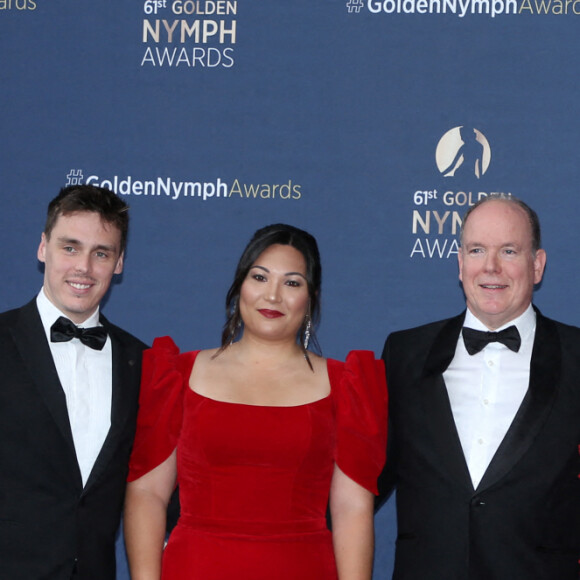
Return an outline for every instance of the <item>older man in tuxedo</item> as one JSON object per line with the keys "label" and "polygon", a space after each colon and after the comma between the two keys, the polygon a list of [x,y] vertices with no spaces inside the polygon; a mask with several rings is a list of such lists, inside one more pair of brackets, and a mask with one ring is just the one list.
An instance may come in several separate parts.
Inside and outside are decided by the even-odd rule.
{"label": "older man in tuxedo", "polygon": [[542,279],[547,255],[540,245],[540,227],[536,213],[519,199],[490,196],[472,207],[464,218],[459,256],[459,276],[465,293],[467,310],[457,317],[389,335],[383,352],[389,389],[390,439],[387,464],[380,483],[383,500],[396,485],[398,528],[394,580],[578,580],[580,549],[580,455],[580,329],[545,318],[532,304],[533,289]]}
{"label": "older man in tuxedo", "polygon": [[122,272],[128,227],[128,206],[109,190],[90,186],[65,187],[49,205],[47,219],[38,250],[38,259],[44,263],[44,285],[36,297],[23,307],[0,314],[0,538],[0,578],[14,580],[115,580],[115,539],[121,513],[129,455],[134,434],[143,343],[106,320],[99,311],[100,302],[108,290],[113,276]]}

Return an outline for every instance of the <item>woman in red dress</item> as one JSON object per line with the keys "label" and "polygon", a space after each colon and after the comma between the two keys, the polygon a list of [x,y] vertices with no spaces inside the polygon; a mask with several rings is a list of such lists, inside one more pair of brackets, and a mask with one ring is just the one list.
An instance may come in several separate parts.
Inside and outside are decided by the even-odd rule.
{"label": "woman in red dress", "polygon": [[[219,349],[180,353],[170,337],[156,339],[152,349],[145,352],[137,434],[131,461],[125,511],[125,536],[132,580],[370,580],[372,573],[373,541],[373,494],[385,458],[387,397],[383,366],[370,351],[351,351],[345,363],[322,357],[308,350],[319,311],[321,268],[316,241],[308,232],[278,223],[257,231],[242,255],[226,300],[228,316]],[[166,508],[176,484],[180,490],[181,516],[164,550]],[[328,530],[325,515],[329,504],[333,533]]]}

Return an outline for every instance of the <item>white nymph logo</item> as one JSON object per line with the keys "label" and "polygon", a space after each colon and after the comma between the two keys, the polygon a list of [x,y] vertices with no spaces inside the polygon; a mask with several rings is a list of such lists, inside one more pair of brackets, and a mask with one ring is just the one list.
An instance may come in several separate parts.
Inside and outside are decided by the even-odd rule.
{"label": "white nymph logo", "polygon": [[491,151],[489,143],[485,136],[477,129],[466,126],[458,126],[444,133],[437,146],[435,156],[438,169],[444,177],[470,176],[475,175],[478,179],[484,175],[489,166],[491,158]]}

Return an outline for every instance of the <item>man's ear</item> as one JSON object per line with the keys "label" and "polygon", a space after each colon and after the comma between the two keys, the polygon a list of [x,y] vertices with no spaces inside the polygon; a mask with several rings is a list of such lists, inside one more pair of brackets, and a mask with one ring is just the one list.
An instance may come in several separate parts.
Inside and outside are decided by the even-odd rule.
{"label": "man's ear", "polygon": [[534,284],[538,284],[541,282],[545,268],[547,259],[547,255],[544,249],[538,249],[535,256],[534,261]]}
{"label": "man's ear", "polygon": [[123,270],[124,262],[124,250],[119,257],[117,261],[117,263],[115,267],[114,274],[121,274]]}
{"label": "man's ear", "polygon": [[39,261],[44,263],[45,261],[46,248],[47,240],[45,233],[43,232],[41,235],[41,239],[37,252],[37,257]]}

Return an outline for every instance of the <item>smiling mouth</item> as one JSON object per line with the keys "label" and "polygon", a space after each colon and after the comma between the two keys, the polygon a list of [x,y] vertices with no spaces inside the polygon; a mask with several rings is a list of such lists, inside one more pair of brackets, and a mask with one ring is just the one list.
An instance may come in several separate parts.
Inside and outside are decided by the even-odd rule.
{"label": "smiling mouth", "polygon": [[77,290],[86,290],[90,288],[91,286],[91,284],[85,284],[73,282],[68,282],[69,285],[73,288]]}
{"label": "smiling mouth", "polygon": [[490,289],[494,290],[499,289],[503,289],[507,288],[507,285],[493,284],[481,284],[480,286],[485,289]]}

